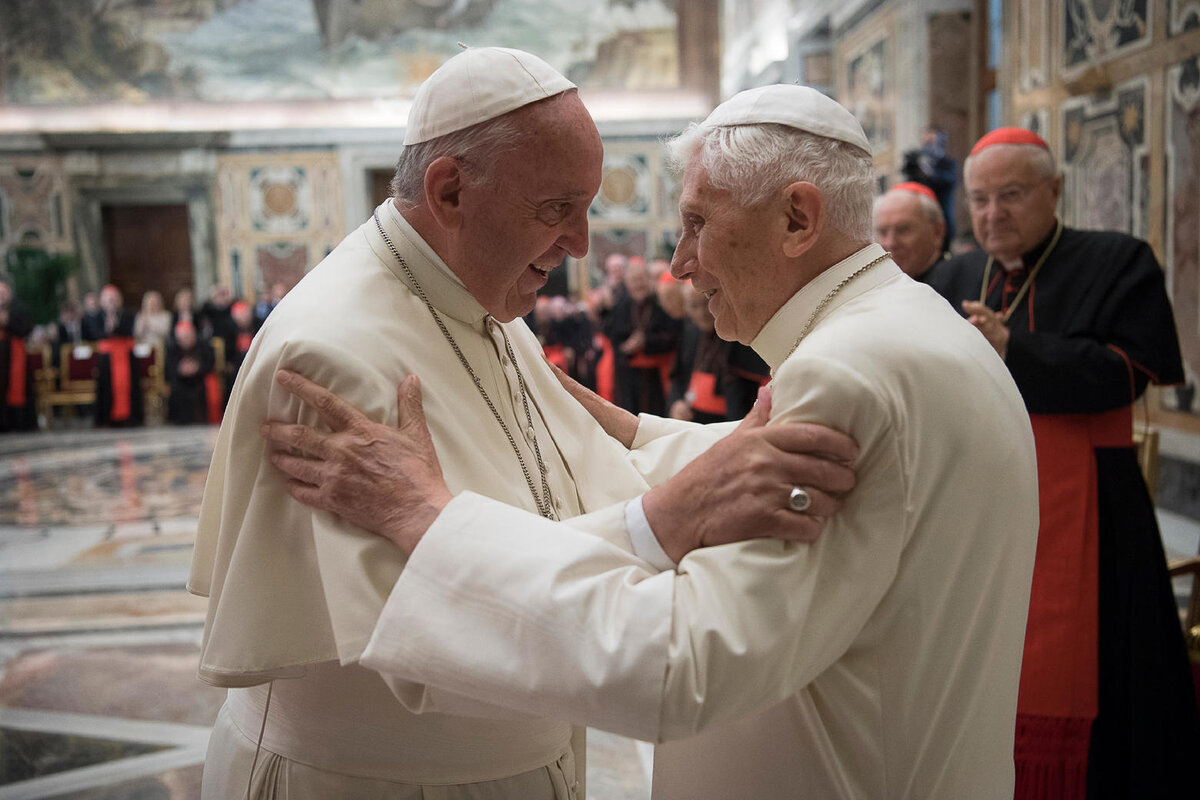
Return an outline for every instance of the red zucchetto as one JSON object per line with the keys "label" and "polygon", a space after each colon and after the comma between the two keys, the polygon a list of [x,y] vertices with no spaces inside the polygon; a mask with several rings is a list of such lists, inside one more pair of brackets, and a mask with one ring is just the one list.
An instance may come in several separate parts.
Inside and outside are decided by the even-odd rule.
{"label": "red zucchetto", "polygon": [[925,196],[937,203],[938,199],[934,191],[929,187],[923,184],[913,181],[899,183],[888,190],[891,191],[902,191]]}
{"label": "red zucchetto", "polygon": [[1004,144],[1022,144],[1035,145],[1049,151],[1049,146],[1040,136],[1026,129],[1015,127],[1003,127],[994,130],[981,137],[970,152],[971,157],[976,155],[983,150],[993,145]]}

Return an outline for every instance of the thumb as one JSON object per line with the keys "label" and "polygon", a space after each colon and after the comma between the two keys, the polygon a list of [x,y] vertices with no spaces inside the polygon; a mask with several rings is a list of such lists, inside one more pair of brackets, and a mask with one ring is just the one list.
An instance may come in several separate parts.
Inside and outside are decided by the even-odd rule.
{"label": "thumb", "polygon": [[766,385],[759,389],[756,401],[751,410],[738,426],[737,430],[742,431],[764,426],[769,420],[772,401],[771,391]]}
{"label": "thumb", "polygon": [[422,402],[422,394],[420,380],[416,375],[408,375],[399,385],[397,391],[397,428],[404,428],[415,424],[427,429]]}

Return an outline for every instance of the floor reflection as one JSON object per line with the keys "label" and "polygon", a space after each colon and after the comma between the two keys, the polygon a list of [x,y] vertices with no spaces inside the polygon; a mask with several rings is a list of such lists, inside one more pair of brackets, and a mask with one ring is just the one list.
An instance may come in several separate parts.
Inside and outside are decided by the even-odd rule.
{"label": "floor reflection", "polygon": [[[208,733],[226,693],[197,681],[196,666],[206,602],[185,592],[200,503],[217,429],[158,427],[115,431],[72,430],[0,438],[0,798],[61,798],[68,800],[195,800],[200,795],[200,778]],[[642,764],[631,740],[593,731],[589,736],[589,800],[644,800],[647,796]]]}

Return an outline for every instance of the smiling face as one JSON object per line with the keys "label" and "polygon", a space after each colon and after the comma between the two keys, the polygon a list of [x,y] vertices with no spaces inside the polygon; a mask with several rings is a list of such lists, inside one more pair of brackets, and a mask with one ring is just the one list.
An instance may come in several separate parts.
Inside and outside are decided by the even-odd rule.
{"label": "smiling face", "polygon": [[783,259],[782,237],[787,228],[787,216],[776,201],[770,199],[758,205],[747,207],[740,204],[731,192],[713,186],[698,158],[692,158],[684,174],[680,206],[683,231],[672,262],[672,275],[680,280],[690,279],[694,288],[708,298],[708,307],[715,320],[715,330],[721,338],[749,344],[789,295],[780,288],[788,266]]}
{"label": "smiling face", "polygon": [[520,145],[501,154],[482,180],[466,179],[459,195],[461,221],[451,245],[453,255],[446,260],[486,311],[502,323],[526,314],[533,308],[538,290],[545,285],[550,270],[562,263],[567,255],[580,259],[588,251],[588,208],[600,185],[603,148],[594,124],[580,99],[573,92],[564,97],[540,102],[513,113],[521,115],[522,136]]}
{"label": "smiling face", "polygon": [[975,236],[984,250],[1003,264],[1013,263],[1047,236],[1055,224],[1056,205],[1062,186],[1061,176],[1047,175],[1047,170],[1038,167],[1042,154],[1034,146],[1004,144],[987,147],[971,158],[965,177],[968,204]]}

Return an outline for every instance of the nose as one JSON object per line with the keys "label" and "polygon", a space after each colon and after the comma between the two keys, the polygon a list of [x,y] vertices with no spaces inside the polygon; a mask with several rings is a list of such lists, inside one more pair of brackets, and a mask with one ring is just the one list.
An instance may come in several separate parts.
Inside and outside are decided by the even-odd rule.
{"label": "nose", "polygon": [[688,279],[695,271],[694,246],[686,236],[679,243],[672,257],[670,269],[671,275],[677,280],[682,281]]}
{"label": "nose", "polygon": [[581,210],[572,216],[558,241],[560,246],[573,258],[579,259],[585,256],[589,249],[589,227],[587,219],[587,209],[585,205]]}
{"label": "nose", "polygon": [[895,237],[891,230],[885,230],[877,234],[879,244],[886,250],[890,251],[894,249]]}

